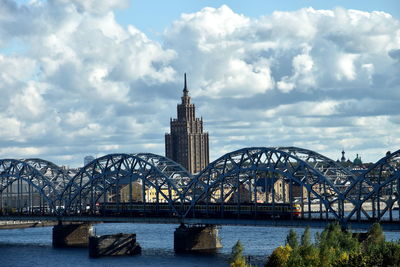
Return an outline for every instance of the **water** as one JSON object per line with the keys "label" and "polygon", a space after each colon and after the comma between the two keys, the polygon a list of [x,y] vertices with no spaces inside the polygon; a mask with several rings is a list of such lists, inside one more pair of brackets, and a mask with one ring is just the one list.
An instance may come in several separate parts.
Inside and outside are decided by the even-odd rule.
{"label": "water", "polygon": [[[95,224],[96,235],[119,233],[136,233],[138,241],[142,248],[142,255],[130,257],[106,257],[95,259],[88,258],[88,249],[71,248],[65,249],[53,249],[51,245],[52,233],[51,227],[4,230],[0,230],[0,266],[7,266],[122,266],[214,266],[227,266],[232,246],[240,239],[245,249],[244,254],[250,257],[251,263],[255,266],[262,266],[267,256],[278,246],[283,244],[290,228],[266,227],[224,226],[220,229],[220,235],[224,247],[214,255],[176,255],[173,250],[173,235],[176,225],[158,224]],[[386,240],[399,240],[400,232],[385,232]],[[303,233],[303,228],[294,228],[299,236]],[[321,229],[311,229],[313,235]]]}

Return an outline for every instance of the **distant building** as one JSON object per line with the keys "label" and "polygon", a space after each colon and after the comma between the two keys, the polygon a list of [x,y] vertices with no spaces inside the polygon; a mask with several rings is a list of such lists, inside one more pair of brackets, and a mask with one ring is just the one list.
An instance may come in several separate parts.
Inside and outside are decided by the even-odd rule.
{"label": "distant building", "polygon": [[87,156],[85,156],[84,159],[84,166],[85,166],[91,162],[95,159],[93,156],[89,155]]}
{"label": "distant building", "polygon": [[353,161],[353,165],[360,166],[363,164],[361,158],[361,156],[360,158],[358,154],[357,154],[355,159]]}
{"label": "distant building", "polygon": [[191,173],[197,173],[206,167],[209,162],[209,142],[208,133],[203,131],[203,120],[195,117],[195,105],[190,103],[190,98],[188,94],[186,74],[184,76],[184,83],[183,96],[181,97],[182,103],[177,105],[177,119],[170,119],[170,133],[165,134],[165,152],[167,157],[179,163]]}
{"label": "distant building", "polygon": [[342,155],[341,159],[340,157],[340,162],[338,158],[337,162],[339,163],[343,166],[346,167],[350,167],[348,166],[352,165],[352,163],[350,159],[348,158],[347,160],[345,156],[345,152],[343,149],[341,153]]}
{"label": "distant building", "polygon": [[356,158],[352,161],[350,159],[346,159],[344,155],[346,154],[344,153],[346,152],[342,151],[342,156],[340,160],[340,162],[338,158],[337,163],[350,170],[353,174],[357,176],[363,174],[366,170],[374,164],[371,163],[363,163],[359,154],[356,154]]}
{"label": "distant building", "polygon": [[342,156],[340,160],[341,163],[342,161],[342,163],[346,161],[345,155],[345,151],[343,149],[342,151]]}

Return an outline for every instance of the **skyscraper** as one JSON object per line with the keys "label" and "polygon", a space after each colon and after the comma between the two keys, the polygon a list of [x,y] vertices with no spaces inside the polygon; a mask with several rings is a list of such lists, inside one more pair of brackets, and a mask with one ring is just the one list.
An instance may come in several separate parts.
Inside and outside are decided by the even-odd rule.
{"label": "skyscraper", "polygon": [[195,117],[195,105],[190,103],[190,97],[188,94],[186,74],[184,76],[184,84],[183,95],[181,98],[182,103],[177,105],[177,119],[170,119],[170,133],[165,134],[165,145],[166,157],[167,157],[179,163],[187,169],[191,173],[197,173],[207,166],[209,162],[209,146],[208,133],[203,131],[203,123],[202,118],[200,119]]}

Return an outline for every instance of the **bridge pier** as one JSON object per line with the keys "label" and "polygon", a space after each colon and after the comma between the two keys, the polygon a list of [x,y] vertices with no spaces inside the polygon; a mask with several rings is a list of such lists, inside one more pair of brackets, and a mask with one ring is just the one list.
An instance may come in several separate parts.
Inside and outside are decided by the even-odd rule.
{"label": "bridge pier", "polygon": [[60,223],[53,227],[52,234],[52,241],[53,247],[57,248],[68,247],[88,247],[89,240],[89,236],[93,234],[93,228],[92,224],[88,223],[72,224],[64,225]]}
{"label": "bridge pier", "polygon": [[128,255],[133,256],[141,253],[141,249],[140,245],[136,241],[136,234],[124,234],[120,233],[118,234],[98,236],[89,236],[89,257],[114,256],[119,256]]}
{"label": "bridge pier", "polygon": [[220,248],[222,248],[222,245],[218,236],[218,230],[215,225],[197,226],[187,226],[182,223],[174,232],[174,248],[175,252],[179,253],[192,252],[208,252],[215,251]]}

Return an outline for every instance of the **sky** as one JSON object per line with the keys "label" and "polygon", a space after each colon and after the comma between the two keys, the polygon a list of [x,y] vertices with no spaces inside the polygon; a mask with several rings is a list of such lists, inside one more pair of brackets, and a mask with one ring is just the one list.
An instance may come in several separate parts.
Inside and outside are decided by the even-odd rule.
{"label": "sky", "polygon": [[219,1],[148,0],[139,1],[117,0],[47,0],[0,0],[0,152],[0,158],[42,158],[60,165],[76,167],[81,166],[86,155],[100,156],[112,153],[131,153],[148,152],[164,155],[164,134],[169,131],[169,120],[176,117],[176,110],[183,88],[183,74],[187,72],[189,92],[196,107],[196,115],[204,119],[204,127],[210,137],[210,160],[214,160],[226,153],[245,147],[262,146],[295,146],[312,150],[336,160],[344,149],[351,160],[359,154],[364,162],[376,162],[387,152],[400,149],[400,5],[397,0],[377,1],[323,1],[303,0],[281,1]]}

